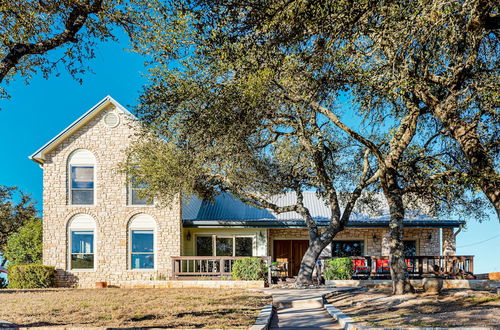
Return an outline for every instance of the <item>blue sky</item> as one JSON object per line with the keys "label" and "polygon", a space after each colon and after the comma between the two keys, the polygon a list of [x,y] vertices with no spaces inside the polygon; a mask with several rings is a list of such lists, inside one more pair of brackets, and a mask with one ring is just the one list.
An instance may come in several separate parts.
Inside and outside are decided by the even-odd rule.
{"label": "blue sky", "polygon": [[[96,58],[89,63],[94,73],[85,74],[82,86],[64,72],[58,77],[53,76],[46,80],[37,74],[27,86],[19,77],[6,87],[11,96],[11,100],[0,100],[0,137],[3,159],[0,163],[0,185],[17,186],[37,200],[40,210],[42,201],[42,169],[35,163],[29,160],[28,156],[53,137],[105,96],[109,94],[124,106],[128,107],[136,105],[140,89],[145,80],[141,75],[144,71],[143,60],[140,56],[125,51],[126,43],[101,43],[96,51]],[[461,255],[475,255],[475,273],[500,271],[500,258],[498,254],[500,243],[500,224],[492,213],[489,221],[479,223],[474,219],[467,219],[468,229],[459,234],[457,244],[458,248],[457,253]]]}

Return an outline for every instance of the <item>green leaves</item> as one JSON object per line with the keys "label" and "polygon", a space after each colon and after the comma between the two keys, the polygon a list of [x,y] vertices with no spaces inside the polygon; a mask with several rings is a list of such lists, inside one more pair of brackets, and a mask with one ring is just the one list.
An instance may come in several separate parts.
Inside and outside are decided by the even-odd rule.
{"label": "green leaves", "polygon": [[[117,28],[122,28],[129,37],[132,45],[145,40],[144,34],[158,16],[163,6],[163,2],[158,0],[74,0],[70,1],[52,0],[41,1],[31,0],[15,0],[11,1],[3,1],[0,7],[0,82],[8,82],[16,76],[24,78],[27,83],[35,72],[40,72],[46,78],[64,68],[77,80],[81,79],[81,73],[89,70],[86,61],[94,58],[97,41],[117,41],[115,34]],[[0,96],[7,96],[6,91],[0,87]],[[48,56],[51,49],[57,51]]]}
{"label": "green leaves", "polygon": [[28,221],[16,232],[10,235],[5,246],[5,250],[3,254],[4,258],[8,261],[10,267],[15,265],[36,263],[41,265],[42,261],[42,248],[43,244],[42,235],[42,222],[38,219],[33,219]]}
{"label": "green leaves", "polygon": [[34,203],[29,196],[20,192],[14,187],[8,187],[0,185],[0,250],[2,252],[9,236],[15,232],[29,220],[37,216],[37,212]]}

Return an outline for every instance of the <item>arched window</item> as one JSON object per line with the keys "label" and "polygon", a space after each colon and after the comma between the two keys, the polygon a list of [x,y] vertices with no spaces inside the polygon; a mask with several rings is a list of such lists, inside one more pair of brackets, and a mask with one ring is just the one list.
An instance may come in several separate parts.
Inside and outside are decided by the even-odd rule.
{"label": "arched window", "polygon": [[70,179],[69,182],[69,203],[73,205],[91,205],[95,204],[95,172],[96,160],[94,156],[90,151],[83,149],[78,149],[71,153],[68,160],[68,170]]}
{"label": "arched window", "polygon": [[153,217],[145,214],[138,214],[131,219],[129,223],[129,255],[130,269],[138,270],[141,269],[154,269],[156,264],[156,223]]}
{"label": "arched window", "polygon": [[96,222],[90,215],[84,214],[79,214],[72,217],[69,224],[68,229],[69,255],[68,257],[69,261],[70,270],[91,269],[95,269],[95,242]]}

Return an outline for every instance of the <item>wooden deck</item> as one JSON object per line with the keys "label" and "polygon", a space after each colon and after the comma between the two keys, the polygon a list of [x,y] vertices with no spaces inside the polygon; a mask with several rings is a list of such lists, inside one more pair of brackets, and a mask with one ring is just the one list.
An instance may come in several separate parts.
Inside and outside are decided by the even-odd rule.
{"label": "wooden deck", "polygon": [[[215,279],[232,278],[232,267],[235,261],[245,257],[227,257],[205,256],[181,256],[172,258],[173,279]],[[260,258],[264,260],[269,267],[271,264],[271,257],[267,256],[261,256]]]}
{"label": "wooden deck", "polygon": [[[421,278],[427,275],[438,275],[448,278],[470,278],[473,274],[474,260],[474,256],[410,256],[405,258],[406,263],[409,276],[413,278]],[[232,279],[232,267],[235,261],[243,257],[188,256],[172,257],[173,279]],[[350,257],[353,261],[353,279],[377,279],[390,278],[389,260],[387,256],[357,256]],[[263,259],[271,270],[268,275],[268,280],[271,284],[271,277],[276,277],[283,278],[290,277],[288,263],[282,261],[272,265],[270,256],[261,256],[257,258]],[[322,272],[323,267],[318,267],[319,272]],[[327,259],[322,259],[323,264]]]}
{"label": "wooden deck", "polygon": [[[407,266],[407,270],[410,277],[421,278],[426,275],[438,275],[451,278],[466,278],[473,275],[474,260],[474,256],[409,256],[404,258]],[[361,256],[350,258],[353,259],[353,267],[354,273],[353,278],[386,278],[390,277],[389,260],[388,256]]]}

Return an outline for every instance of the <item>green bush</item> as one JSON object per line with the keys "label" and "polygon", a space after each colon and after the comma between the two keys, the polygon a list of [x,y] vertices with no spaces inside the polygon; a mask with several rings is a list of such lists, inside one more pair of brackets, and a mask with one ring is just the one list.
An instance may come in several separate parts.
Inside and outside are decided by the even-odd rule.
{"label": "green bush", "polygon": [[232,267],[232,273],[233,279],[238,280],[264,280],[267,275],[267,266],[263,259],[259,258],[251,257],[242,258],[235,261]]}
{"label": "green bush", "polygon": [[27,288],[46,288],[54,286],[55,276],[55,271],[54,267],[50,266],[46,266],[38,264],[27,264],[25,265],[18,265],[10,266],[8,270],[9,281],[8,288],[18,288],[22,289]]}
{"label": "green bush", "polygon": [[7,240],[4,251],[3,256],[8,262],[9,266],[11,267],[15,265],[26,264],[38,264],[42,262],[42,222],[36,218],[28,221],[16,232],[10,235]]}
{"label": "green bush", "polygon": [[325,268],[323,273],[323,277],[327,280],[344,280],[351,279],[353,273],[352,264],[352,260],[349,258],[336,258],[325,261]]}

